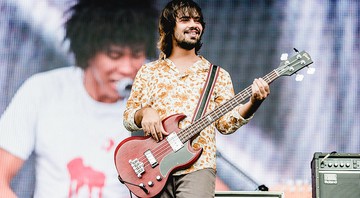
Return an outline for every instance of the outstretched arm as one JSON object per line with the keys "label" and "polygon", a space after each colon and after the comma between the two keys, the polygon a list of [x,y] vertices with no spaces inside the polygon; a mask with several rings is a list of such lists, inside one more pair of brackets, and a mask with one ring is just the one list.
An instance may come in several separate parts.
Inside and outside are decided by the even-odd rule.
{"label": "outstretched arm", "polygon": [[10,183],[12,179],[22,166],[24,162],[25,161],[13,155],[5,150],[0,148],[0,197],[15,198],[17,197],[10,187]]}

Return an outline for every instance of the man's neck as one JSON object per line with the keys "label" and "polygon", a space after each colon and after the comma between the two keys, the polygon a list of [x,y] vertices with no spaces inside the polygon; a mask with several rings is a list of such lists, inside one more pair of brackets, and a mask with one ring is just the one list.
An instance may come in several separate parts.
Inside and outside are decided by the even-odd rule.
{"label": "man's neck", "polygon": [[196,62],[201,59],[200,58],[200,57],[196,55],[195,50],[195,49],[190,50],[186,50],[182,48],[178,47],[174,47],[170,56],[169,57],[169,58],[175,65],[180,72],[183,73]]}

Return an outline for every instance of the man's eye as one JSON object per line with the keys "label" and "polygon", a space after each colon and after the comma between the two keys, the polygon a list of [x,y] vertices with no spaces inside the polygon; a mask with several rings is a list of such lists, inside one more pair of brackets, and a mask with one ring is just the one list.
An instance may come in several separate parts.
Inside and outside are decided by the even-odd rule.
{"label": "man's eye", "polygon": [[182,17],[178,20],[182,22],[185,21],[189,21],[191,19],[188,17]]}
{"label": "man's eye", "polygon": [[121,52],[117,51],[109,50],[107,53],[108,56],[113,59],[116,59],[122,56],[124,54]]}
{"label": "man's eye", "polygon": [[200,18],[194,18],[195,23],[196,22],[200,22]]}
{"label": "man's eye", "polygon": [[145,52],[141,51],[139,52],[132,53],[132,57],[136,59],[142,58],[145,54]]}
{"label": "man's eye", "polygon": [[134,56],[132,57],[136,59],[141,57],[141,54],[137,53],[139,54],[135,54],[131,55]]}

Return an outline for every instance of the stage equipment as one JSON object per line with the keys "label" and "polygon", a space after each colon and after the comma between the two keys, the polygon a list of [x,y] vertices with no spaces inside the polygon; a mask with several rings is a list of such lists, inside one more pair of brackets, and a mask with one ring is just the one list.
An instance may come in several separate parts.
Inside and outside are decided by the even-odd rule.
{"label": "stage equipment", "polygon": [[311,162],[312,182],[312,198],[360,198],[360,153],[337,153],[335,152],[327,153],[315,152],[313,158]]}
{"label": "stage equipment", "polygon": [[252,197],[261,198],[285,198],[283,192],[274,192],[256,191],[217,191],[215,194],[215,198],[254,198]]}

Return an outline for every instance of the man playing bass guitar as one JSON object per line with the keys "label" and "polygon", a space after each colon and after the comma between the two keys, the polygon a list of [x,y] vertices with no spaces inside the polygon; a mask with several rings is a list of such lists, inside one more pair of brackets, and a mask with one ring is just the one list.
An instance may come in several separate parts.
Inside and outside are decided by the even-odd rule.
{"label": "man playing bass guitar", "polygon": [[[159,24],[160,38],[158,44],[161,53],[159,59],[142,66],[136,76],[124,115],[124,125],[130,131],[143,130],[146,136],[153,137],[149,139],[156,144],[161,144],[172,131],[167,130],[162,120],[174,114],[180,114],[184,115],[177,119],[175,125],[181,129],[188,127],[191,123],[206,80],[211,63],[198,53],[202,45],[201,40],[205,28],[205,24],[201,8],[191,0],[175,0],[168,3],[161,13]],[[190,158],[191,163],[179,166],[178,170],[170,169],[171,175],[153,175],[160,181],[162,177],[167,177],[166,182],[160,192],[155,195],[159,197],[178,197],[187,198],[214,197],[215,192],[216,158],[216,152],[215,133],[216,129],[223,134],[230,134],[249,121],[258,108],[270,93],[269,85],[261,77],[254,80],[251,86],[251,97],[247,102],[234,108],[202,130],[190,140],[191,149],[203,151],[198,158]],[[233,85],[229,73],[221,68],[209,99],[206,112],[210,112],[232,98],[234,94]],[[149,158],[155,157],[153,164],[149,159],[151,167],[163,169],[159,163],[157,153],[151,152]],[[149,194],[143,196],[151,196],[151,188],[154,184],[147,179],[144,183],[150,190]],[[138,177],[145,177],[148,172],[144,170],[139,172]],[[138,152],[134,146],[130,152]],[[149,167],[144,164],[144,168]],[[176,159],[183,155],[179,155]]]}

